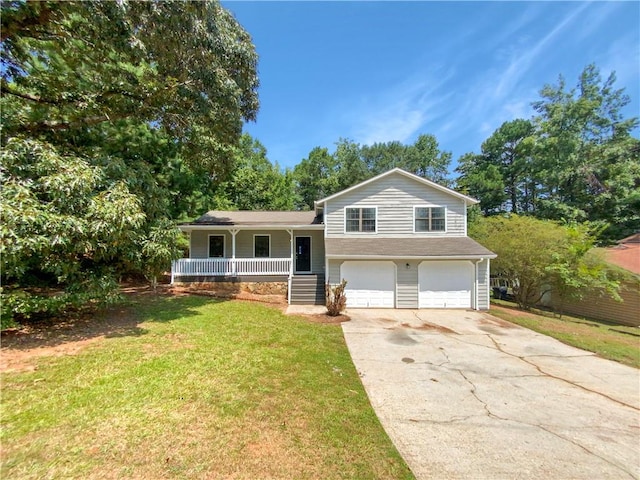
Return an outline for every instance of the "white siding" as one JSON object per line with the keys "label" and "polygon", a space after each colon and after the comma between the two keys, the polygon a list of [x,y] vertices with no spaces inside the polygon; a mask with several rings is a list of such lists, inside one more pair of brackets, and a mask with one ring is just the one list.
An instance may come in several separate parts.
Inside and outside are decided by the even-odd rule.
{"label": "white siding", "polygon": [[478,310],[487,310],[490,308],[489,277],[489,259],[485,259],[477,263],[477,304],[475,307]]}
{"label": "white siding", "polygon": [[190,232],[191,241],[190,239],[190,258],[208,258],[209,235],[225,235],[225,257],[232,257],[232,242],[230,233],[223,231],[203,231],[199,230]]}
{"label": "white siding", "polygon": [[329,260],[328,267],[329,270],[328,275],[326,282],[332,285],[336,285],[340,283],[342,279],[340,276],[340,268],[343,261],[341,260]]}
{"label": "white siding", "polygon": [[414,260],[396,261],[397,281],[397,289],[396,308],[418,308],[418,262]]}
{"label": "white siding", "polygon": [[[443,235],[460,236],[465,235],[465,206],[462,200],[399,174],[391,175],[333,199],[326,205],[325,220],[328,236],[344,236],[344,208],[350,206],[377,206],[377,234],[348,234],[358,236],[367,235],[390,236],[404,235],[415,236],[439,236]],[[446,207],[447,215],[446,233],[441,232],[423,233],[413,233],[413,208],[418,205],[425,206],[439,206]]]}

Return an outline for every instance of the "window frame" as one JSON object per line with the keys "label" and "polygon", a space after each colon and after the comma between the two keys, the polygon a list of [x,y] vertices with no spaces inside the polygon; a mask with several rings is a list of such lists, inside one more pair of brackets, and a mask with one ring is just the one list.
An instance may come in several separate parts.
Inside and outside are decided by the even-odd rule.
{"label": "window frame", "polygon": [[[253,258],[271,258],[271,248],[272,244],[271,239],[271,234],[254,234],[253,237]],[[256,237],[266,237],[268,240],[268,255],[266,256],[257,256],[256,253]]]}
{"label": "window frame", "polygon": [[[366,235],[377,234],[378,232],[378,206],[364,205],[362,206],[354,205],[351,206],[345,206],[343,212],[344,219],[343,228],[345,234],[354,234],[358,235],[362,234]],[[348,218],[347,213],[349,209],[356,209],[360,210],[359,225],[362,229],[363,221],[362,214],[362,210],[366,209],[370,209],[374,211],[374,217],[375,227],[373,231],[365,231],[361,229],[356,231],[349,231],[347,228],[347,224]]]}
{"label": "window frame", "polygon": [[[447,232],[447,207],[440,205],[413,205],[413,232],[420,234],[425,233],[438,234],[442,234]],[[440,208],[444,210],[444,228],[441,230],[434,230],[432,227],[433,220],[432,209],[438,209]],[[418,230],[416,227],[416,220],[428,220],[428,230]],[[429,214],[428,218],[417,217],[417,209],[424,208],[429,209]],[[436,220],[440,220],[439,218]]]}
{"label": "window frame", "polygon": [[[226,258],[226,235],[224,234],[209,234],[208,236],[207,249],[207,258]],[[211,256],[211,237],[222,237],[223,240],[222,245],[222,256]]]}

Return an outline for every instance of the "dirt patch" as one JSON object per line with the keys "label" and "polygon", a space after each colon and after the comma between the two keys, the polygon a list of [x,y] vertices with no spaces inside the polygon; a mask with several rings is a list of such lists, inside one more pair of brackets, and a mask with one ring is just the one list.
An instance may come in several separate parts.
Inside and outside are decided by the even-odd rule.
{"label": "dirt patch", "polygon": [[[138,327],[140,321],[131,307],[118,307],[97,313],[87,313],[66,318],[57,318],[26,325],[19,328],[4,330],[1,335],[0,358],[0,372],[9,371],[32,371],[36,369],[35,364],[38,358],[49,356],[57,357],[68,355],[74,355],[88,346],[104,338],[136,334],[142,330]],[[131,291],[126,294],[131,296]]]}
{"label": "dirt patch", "polygon": [[437,331],[443,333],[457,334],[458,333],[446,327],[428,322],[423,322],[421,325],[415,326],[408,323],[402,323],[401,326],[405,328],[409,328],[417,330],[428,331]]}

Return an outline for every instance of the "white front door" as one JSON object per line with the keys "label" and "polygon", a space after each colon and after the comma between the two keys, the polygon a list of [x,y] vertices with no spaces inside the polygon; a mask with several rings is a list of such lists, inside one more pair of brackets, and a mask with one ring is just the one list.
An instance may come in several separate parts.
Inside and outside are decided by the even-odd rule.
{"label": "white front door", "polygon": [[418,273],[419,279],[419,308],[472,308],[472,299],[474,270],[473,265],[470,261],[425,261],[420,264]]}
{"label": "white front door", "polygon": [[356,308],[395,308],[395,292],[396,278],[395,263],[387,261],[347,261],[342,264],[340,271],[341,278],[347,281],[345,292],[347,300],[347,307]]}

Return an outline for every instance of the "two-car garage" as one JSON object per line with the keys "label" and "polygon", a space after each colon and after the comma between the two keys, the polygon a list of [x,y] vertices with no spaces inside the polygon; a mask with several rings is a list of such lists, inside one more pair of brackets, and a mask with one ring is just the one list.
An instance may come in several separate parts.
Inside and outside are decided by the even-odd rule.
{"label": "two-car garage", "polygon": [[[396,307],[423,308],[472,308],[474,304],[475,265],[469,260],[427,261],[418,262],[390,261],[344,261],[340,267],[340,277],[348,282],[345,291],[347,298],[347,306],[351,308],[392,308]],[[403,286],[403,305],[399,305],[397,297],[399,283]],[[407,270],[397,272],[403,267]],[[401,278],[402,282],[397,282]]]}

